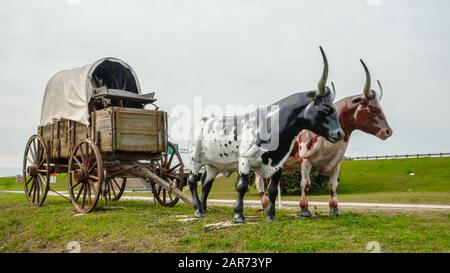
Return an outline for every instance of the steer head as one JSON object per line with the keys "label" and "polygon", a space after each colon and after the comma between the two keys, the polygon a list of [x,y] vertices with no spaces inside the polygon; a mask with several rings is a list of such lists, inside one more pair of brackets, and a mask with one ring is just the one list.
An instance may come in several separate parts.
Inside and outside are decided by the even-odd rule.
{"label": "steer head", "polygon": [[354,96],[351,101],[352,106],[355,110],[352,119],[354,129],[358,129],[369,134],[374,135],[383,140],[385,140],[391,136],[393,132],[387,121],[380,104],[380,101],[383,95],[383,89],[380,82],[377,81],[380,91],[379,95],[376,91],[371,89],[371,77],[368,69],[365,63],[361,60],[363,66],[366,74],[366,81],[362,95]]}
{"label": "steer head", "polygon": [[302,114],[301,119],[306,121],[308,129],[316,134],[325,137],[329,142],[335,143],[342,139],[344,135],[339,122],[333,102],[336,95],[332,93],[330,88],[326,86],[328,75],[328,61],[322,47],[320,48],[324,64],[324,69],[318,85],[318,90],[310,92],[306,95],[312,100],[307,106]]}

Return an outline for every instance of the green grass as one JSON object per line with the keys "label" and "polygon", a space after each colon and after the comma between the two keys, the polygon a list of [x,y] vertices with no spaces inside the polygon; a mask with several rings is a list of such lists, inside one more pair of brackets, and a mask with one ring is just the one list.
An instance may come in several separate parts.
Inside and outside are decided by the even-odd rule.
{"label": "green grass", "polygon": [[[377,160],[371,161],[346,161],[342,163],[341,177],[342,181],[339,187],[339,192],[342,194],[346,193],[350,194],[361,193],[388,192],[450,192],[450,158],[422,158],[418,159]],[[411,171],[415,176],[410,175]]]}
{"label": "green grass", "polygon": [[187,205],[179,204],[172,208],[165,208],[150,202],[134,201],[124,201],[112,203],[90,214],[76,217],[70,203],[61,198],[50,197],[43,208],[30,208],[23,195],[0,193],[0,252],[65,252],[68,241],[76,241],[80,243],[82,252],[367,252],[366,246],[369,241],[379,241],[383,252],[450,252],[450,216],[449,212],[359,213],[344,212],[339,218],[330,217],[318,211],[313,219],[296,219],[291,211],[277,210],[277,221],[270,223],[266,221],[262,212],[255,209],[246,209],[245,214],[249,223],[220,230],[206,231],[204,224],[230,220],[232,216],[232,208],[224,207],[213,207],[205,219],[191,222],[179,222],[177,216],[184,215],[192,216],[193,212]]}
{"label": "green grass", "polygon": [[[450,158],[421,158],[419,159],[379,160],[367,161],[344,161],[342,165],[341,180],[338,193],[338,200],[348,202],[372,202],[395,203],[418,203],[441,204],[450,204]],[[228,178],[222,177],[216,178],[209,198],[220,199],[235,199],[236,195],[234,184],[238,176],[234,174]],[[16,183],[14,178],[0,178],[0,190],[22,190],[22,184]],[[57,190],[67,191],[66,175],[58,175],[57,184],[51,187]],[[245,199],[259,199],[256,189],[253,185]],[[328,201],[328,195],[309,196],[311,201]],[[299,196],[295,195],[283,196],[283,200],[298,200]],[[133,192],[125,195],[136,195],[151,196],[151,193]],[[410,176],[411,171],[416,176]]]}
{"label": "green grass", "polygon": [[[0,178],[0,190],[12,190],[16,191],[18,190],[22,191],[23,189],[23,183],[17,183],[15,177],[10,177],[8,178]],[[67,174],[58,174],[57,177],[57,183],[55,184],[51,184],[51,188],[58,191],[66,191],[68,190],[67,179]]]}
{"label": "green grass", "polygon": [[[344,161],[342,164],[341,177],[341,181],[339,185],[338,198],[341,201],[352,202],[375,202],[398,203],[417,203],[450,204],[450,158],[422,158],[418,159],[379,160],[367,161]],[[228,178],[222,177],[217,178],[210,193],[211,198],[235,198],[236,194],[234,188],[234,184],[238,176],[234,174]],[[311,201],[324,201],[328,200],[328,195],[309,196]],[[259,199],[255,188],[251,187],[250,191],[245,198],[254,199]],[[283,196],[283,200],[298,200],[300,196],[294,195]],[[412,172],[416,174],[413,176],[409,175]]]}

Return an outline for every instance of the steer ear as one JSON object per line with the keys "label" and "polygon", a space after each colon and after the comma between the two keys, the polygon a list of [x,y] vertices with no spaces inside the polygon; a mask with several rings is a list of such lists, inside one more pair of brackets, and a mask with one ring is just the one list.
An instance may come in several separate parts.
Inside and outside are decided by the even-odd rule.
{"label": "steer ear", "polygon": [[317,98],[317,92],[315,91],[311,91],[307,93],[306,96],[312,100],[316,100]]}

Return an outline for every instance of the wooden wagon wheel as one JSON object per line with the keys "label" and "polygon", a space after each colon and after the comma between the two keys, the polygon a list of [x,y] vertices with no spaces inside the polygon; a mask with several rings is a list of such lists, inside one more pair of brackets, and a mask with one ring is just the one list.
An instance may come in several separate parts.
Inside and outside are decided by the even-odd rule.
{"label": "wooden wagon wheel", "polygon": [[103,165],[100,153],[98,148],[90,139],[84,139],[76,145],[72,152],[69,162],[69,192],[71,201],[76,210],[81,213],[88,213],[94,209],[98,201],[101,192],[101,188],[103,180]]}
{"label": "wooden wagon wheel", "polygon": [[[167,152],[161,153],[161,156],[151,162],[155,174],[156,174],[163,179],[169,182],[172,186],[182,190],[184,185],[184,167],[182,159],[176,147],[172,143],[168,142],[168,146],[171,151],[171,155]],[[152,187],[154,196],[159,203],[163,206],[170,207],[174,206],[177,203],[179,199],[176,195],[168,191],[159,185],[158,183],[153,182],[151,183]]]}
{"label": "wooden wagon wheel", "polygon": [[25,194],[27,199],[32,206],[42,206],[47,196],[47,194],[50,188],[50,164],[48,148],[43,139],[39,135],[34,135],[30,137],[25,149],[23,161],[23,177]]}
{"label": "wooden wagon wheel", "polygon": [[127,178],[117,178],[113,177],[105,180],[105,184],[103,186],[103,198],[108,201],[118,201],[121,197],[122,196],[126,186]]}

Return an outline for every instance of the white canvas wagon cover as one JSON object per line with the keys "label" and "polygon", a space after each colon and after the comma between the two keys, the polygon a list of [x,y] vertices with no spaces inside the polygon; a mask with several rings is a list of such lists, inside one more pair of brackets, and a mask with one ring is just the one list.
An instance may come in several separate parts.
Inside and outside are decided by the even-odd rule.
{"label": "white canvas wagon cover", "polygon": [[95,88],[105,86],[110,89],[125,90],[137,94],[141,94],[138,78],[133,70],[128,64],[121,60],[114,58],[103,58],[91,64],[86,65],[82,67],[62,71],[53,76],[48,83],[46,87],[41,110],[40,127],[49,124],[57,120],[64,119],[72,120],[83,124],[89,126],[89,103]]}

